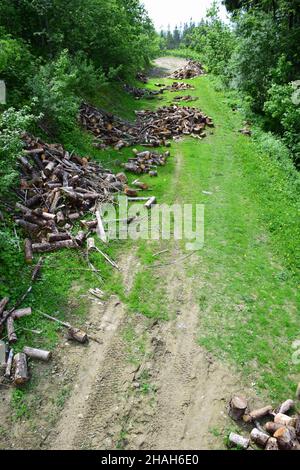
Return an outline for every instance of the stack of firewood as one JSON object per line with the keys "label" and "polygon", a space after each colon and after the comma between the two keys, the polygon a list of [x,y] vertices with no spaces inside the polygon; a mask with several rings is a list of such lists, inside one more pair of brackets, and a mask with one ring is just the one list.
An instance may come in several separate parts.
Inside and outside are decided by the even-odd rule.
{"label": "stack of firewood", "polygon": [[97,139],[97,147],[104,148],[108,145],[113,145],[115,149],[119,150],[128,145],[140,144],[155,147],[166,144],[166,140],[175,136],[186,135],[197,136],[201,138],[205,136],[205,131],[206,126],[213,126],[213,120],[196,108],[172,106],[158,108],[156,112],[147,110],[136,112],[137,116],[137,120],[133,125],[127,122],[96,108],[83,104],[81,108],[80,119],[83,126],[94,134]]}
{"label": "stack of firewood", "polygon": [[187,64],[182,68],[174,72],[171,76],[171,78],[178,79],[188,79],[196,77],[205,74],[202,64],[198,62],[193,60],[189,60]]}
{"label": "stack of firewood", "polygon": [[109,170],[105,169],[99,164],[64,150],[62,146],[54,144],[47,144],[26,134],[24,140],[25,154],[19,158],[21,177],[20,188],[16,191],[20,201],[16,205],[16,223],[28,233],[29,237],[25,243],[26,260],[30,263],[34,252],[48,252],[63,248],[73,248],[84,241],[85,234],[80,232],[73,238],[70,233],[74,224],[83,214],[93,210],[99,202],[106,202],[113,199],[113,193],[123,190],[123,183]]}
{"label": "stack of firewood", "polygon": [[206,126],[213,127],[213,122],[211,118],[195,108],[172,105],[172,106],[161,107],[155,111],[142,111],[136,112],[137,116],[137,126],[139,130],[139,134],[138,137],[140,142],[156,142],[163,138],[168,139],[176,136],[185,135],[189,135],[201,137],[201,138],[206,136],[205,130]]}
{"label": "stack of firewood", "polygon": [[120,149],[127,145],[134,144],[136,139],[136,130],[134,126],[128,122],[116,116],[101,109],[96,108],[85,103],[82,103],[80,110],[79,118],[81,123],[84,128],[93,133],[97,140],[96,146],[100,148],[104,148],[108,145],[115,146],[116,149]]}
{"label": "stack of firewood", "polygon": [[[250,438],[232,432],[229,436],[229,445],[244,449],[248,449],[253,444],[266,450],[300,450],[300,414],[294,413],[291,417],[288,413],[295,408],[295,403],[292,399],[287,400],[274,410],[271,405],[258,409],[250,411],[248,407],[247,401],[244,397],[236,396],[231,399],[229,406],[229,416],[236,421],[240,421],[246,424],[251,424],[253,428],[250,434]],[[297,392],[297,398],[300,399],[300,383]]]}
{"label": "stack of firewood", "polygon": [[157,167],[165,165],[170,154],[168,151],[161,154],[151,151],[147,151],[139,152],[136,150],[134,150],[135,157],[129,159],[127,163],[123,165],[124,169],[127,171],[137,174],[147,173],[151,176],[157,176]]}

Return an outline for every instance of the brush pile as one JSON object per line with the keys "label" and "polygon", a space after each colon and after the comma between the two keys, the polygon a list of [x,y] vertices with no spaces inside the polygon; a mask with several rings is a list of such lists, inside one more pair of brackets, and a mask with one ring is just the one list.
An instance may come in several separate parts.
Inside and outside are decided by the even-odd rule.
{"label": "brush pile", "polygon": [[126,164],[123,164],[124,169],[129,172],[137,174],[147,173],[151,176],[157,176],[157,169],[159,166],[163,166],[167,164],[167,159],[170,155],[169,151],[165,152],[162,154],[156,153],[158,152],[148,151],[139,152],[136,150],[134,150],[135,158],[130,158]]}
{"label": "brush pile", "polygon": [[108,145],[113,145],[115,149],[119,150],[126,146],[138,144],[147,146],[156,147],[167,144],[165,140],[182,135],[189,135],[201,137],[205,137],[205,131],[206,126],[213,127],[212,119],[207,116],[199,110],[189,107],[181,107],[174,105],[159,108],[155,111],[144,110],[136,112],[137,120],[133,125],[101,110],[92,107],[84,103],[81,108],[80,119],[83,126],[94,134],[97,140],[96,146],[103,149]]}
{"label": "brush pile", "polygon": [[[248,407],[247,401],[244,397],[236,396],[230,401],[229,408],[229,416],[236,421],[240,421],[253,427],[252,428],[249,439],[243,436],[235,433],[229,434],[229,445],[245,449],[249,448],[251,444],[255,445],[266,450],[300,450],[300,414],[294,413],[291,417],[289,414],[295,407],[295,403],[292,399],[287,400],[274,410],[271,405],[258,409],[250,411]],[[300,399],[300,384],[298,385],[297,398]]]}
{"label": "brush pile", "polygon": [[205,74],[202,64],[197,61],[191,60],[189,60],[187,64],[182,68],[176,71],[172,74],[170,78],[179,79],[188,79],[197,77],[201,75]]}
{"label": "brush pile", "polygon": [[16,210],[18,214],[16,218],[16,224],[22,227],[30,236],[25,243],[25,253],[27,262],[32,262],[32,253],[54,251],[61,248],[76,248],[76,243],[81,244],[85,238],[85,234],[81,233],[74,238],[70,235],[70,231],[77,220],[86,212],[93,211],[98,203],[109,201],[113,199],[112,193],[123,190],[123,184],[117,177],[97,163],[65,151],[61,145],[53,144],[47,144],[26,134],[23,138],[25,151],[25,155],[19,158],[21,177],[21,183],[17,193],[20,200],[16,205]]}

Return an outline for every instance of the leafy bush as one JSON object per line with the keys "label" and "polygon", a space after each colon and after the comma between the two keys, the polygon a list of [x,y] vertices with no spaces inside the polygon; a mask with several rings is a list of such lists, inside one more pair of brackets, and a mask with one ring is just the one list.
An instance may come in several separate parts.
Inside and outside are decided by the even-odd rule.
{"label": "leafy bush", "polygon": [[104,85],[106,81],[103,71],[100,69],[96,70],[93,64],[85,57],[83,53],[79,53],[75,58],[71,58],[67,50],[60,54],[58,58],[40,67],[39,71],[34,78],[30,80],[29,85],[32,94],[36,99],[38,111],[43,113],[42,127],[49,132],[56,135],[73,128],[80,101],[82,97],[93,96],[98,88]]}
{"label": "leafy bush", "polygon": [[1,79],[5,80],[7,91],[7,97],[8,105],[16,106],[23,102],[28,94],[27,79],[33,75],[35,69],[36,63],[27,46],[20,41],[9,38],[0,39],[0,75]]}
{"label": "leafy bush", "polygon": [[292,83],[283,85],[272,84],[271,88],[268,91],[268,98],[264,106],[264,110],[272,125],[276,131],[282,134],[288,146],[292,149],[295,161],[298,165],[300,162],[300,99],[293,100],[292,97],[295,96],[295,90]]}
{"label": "leafy bush", "polygon": [[37,118],[31,112],[30,106],[26,106],[17,111],[13,108],[9,108],[0,115],[0,196],[7,195],[12,184],[16,182],[18,174],[16,170],[16,160],[22,152],[22,142],[20,136],[21,132],[30,128]]}
{"label": "leafy bush", "polygon": [[210,10],[207,11],[207,20],[193,29],[191,33],[186,36],[185,40],[193,50],[194,50],[200,55],[202,60],[210,72],[220,75],[225,75],[227,65],[231,57],[235,47],[235,36],[231,29],[220,20],[218,16],[220,10],[215,2]]}

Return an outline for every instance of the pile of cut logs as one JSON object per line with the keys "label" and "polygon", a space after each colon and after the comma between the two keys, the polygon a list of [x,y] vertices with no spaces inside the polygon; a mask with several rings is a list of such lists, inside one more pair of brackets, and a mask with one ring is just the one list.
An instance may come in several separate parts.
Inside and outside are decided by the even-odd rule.
{"label": "pile of cut logs", "polygon": [[172,105],[159,108],[155,111],[142,111],[136,112],[137,116],[137,126],[139,130],[139,142],[157,142],[161,139],[169,139],[175,136],[186,135],[196,136],[201,138],[206,136],[205,130],[206,126],[213,127],[213,122],[211,118],[195,108]]}
{"label": "pile of cut logs", "polygon": [[96,108],[83,104],[81,108],[80,119],[83,126],[94,134],[97,139],[96,147],[104,148],[108,145],[113,145],[115,149],[119,150],[126,146],[137,144],[154,147],[166,145],[166,140],[175,136],[186,135],[196,136],[201,138],[205,136],[205,131],[206,126],[213,127],[212,119],[207,116],[199,110],[189,107],[180,107],[175,105],[159,108],[155,111],[151,111],[147,110],[136,112],[137,120],[133,125],[127,122]]}
{"label": "pile of cut logs", "polygon": [[157,90],[153,90],[142,88],[137,88],[127,84],[125,85],[124,86],[124,90],[128,93],[135,97],[137,99],[145,98],[146,99],[153,99],[164,92],[164,89]]}
{"label": "pile of cut logs", "polygon": [[175,97],[173,101],[176,102],[187,102],[196,101],[197,99],[197,97],[194,97],[190,95],[185,95],[183,96],[179,96]]}
{"label": "pile of cut logs", "polygon": [[196,89],[191,85],[187,83],[183,82],[173,82],[172,85],[167,87],[166,89],[172,92],[184,91],[190,89],[194,89],[192,90]]}
{"label": "pile of cut logs", "polygon": [[134,149],[133,152],[136,156],[134,158],[130,158],[126,164],[122,164],[125,170],[136,174],[148,173],[151,177],[157,176],[157,167],[166,165],[167,159],[170,155],[169,151],[165,152],[162,154],[156,153],[158,152],[148,151],[139,152]]}
{"label": "pile of cut logs", "polygon": [[[234,396],[231,400],[229,406],[229,416],[236,421],[240,421],[245,424],[249,424],[253,426],[249,439],[240,434],[230,433],[228,442],[230,446],[242,449],[248,449],[253,444],[266,450],[300,450],[300,417],[299,413],[295,413],[291,416],[287,414],[295,408],[295,402],[290,399],[287,400],[274,410],[271,405],[258,409],[250,411],[246,398],[239,396]],[[299,383],[296,396],[300,401],[300,383]]]}
{"label": "pile of cut logs", "polygon": [[70,231],[77,220],[85,213],[93,210],[99,202],[106,202],[113,199],[113,193],[123,190],[123,184],[117,177],[97,163],[65,151],[62,146],[54,144],[47,144],[26,134],[23,138],[25,150],[25,155],[19,158],[21,177],[21,183],[17,193],[20,200],[16,205],[16,224],[21,227],[29,234],[29,238],[25,241],[25,254],[27,262],[31,264],[33,252],[48,252],[57,250],[61,248],[74,248],[83,243],[86,235],[80,231],[75,237],[71,236]]}
{"label": "pile of cut logs", "polygon": [[171,76],[171,78],[178,79],[188,79],[196,77],[205,74],[202,64],[198,62],[193,60],[189,60],[187,64],[182,68],[174,72]]}
{"label": "pile of cut logs", "polygon": [[149,83],[148,82],[148,79],[146,74],[143,72],[138,72],[136,75],[136,79],[141,82],[145,84]]}

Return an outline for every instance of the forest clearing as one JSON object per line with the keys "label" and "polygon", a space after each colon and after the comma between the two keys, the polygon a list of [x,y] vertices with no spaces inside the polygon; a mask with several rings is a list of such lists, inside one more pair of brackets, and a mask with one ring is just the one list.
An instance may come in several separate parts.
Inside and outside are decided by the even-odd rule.
{"label": "forest clearing", "polygon": [[[125,451],[258,449],[277,450],[299,450],[300,445],[299,210],[299,179],[297,149],[270,133],[245,113],[238,99],[218,83],[215,72],[211,72],[192,48],[166,49],[149,52],[150,61],[139,65],[139,74],[117,72],[112,79],[103,64],[103,82],[83,93],[75,85],[74,120],[53,104],[48,97],[38,98],[39,109],[22,114],[15,102],[22,98],[14,91],[12,107],[2,106],[0,172],[1,259],[0,278],[0,355],[1,361],[0,450],[112,450]],[[170,237],[162,237],[163,230],[151,232],[147,224],[162,204],[167,208],[191,206],[193,219],[197,207],[202,208],[203,236],[198,247],[185,234],[178,237],[178,222],[172,212],[169,222]],[[61,74],[68,59],[65,49],[55,67]],[[126,200],[127,213],[122,216],[120,195]],[[114,215],[104,216],[106,204],[111,204]],[[57,102],[66,106],[63,90]],[[95,73],[87,66],[86,76]]]}

